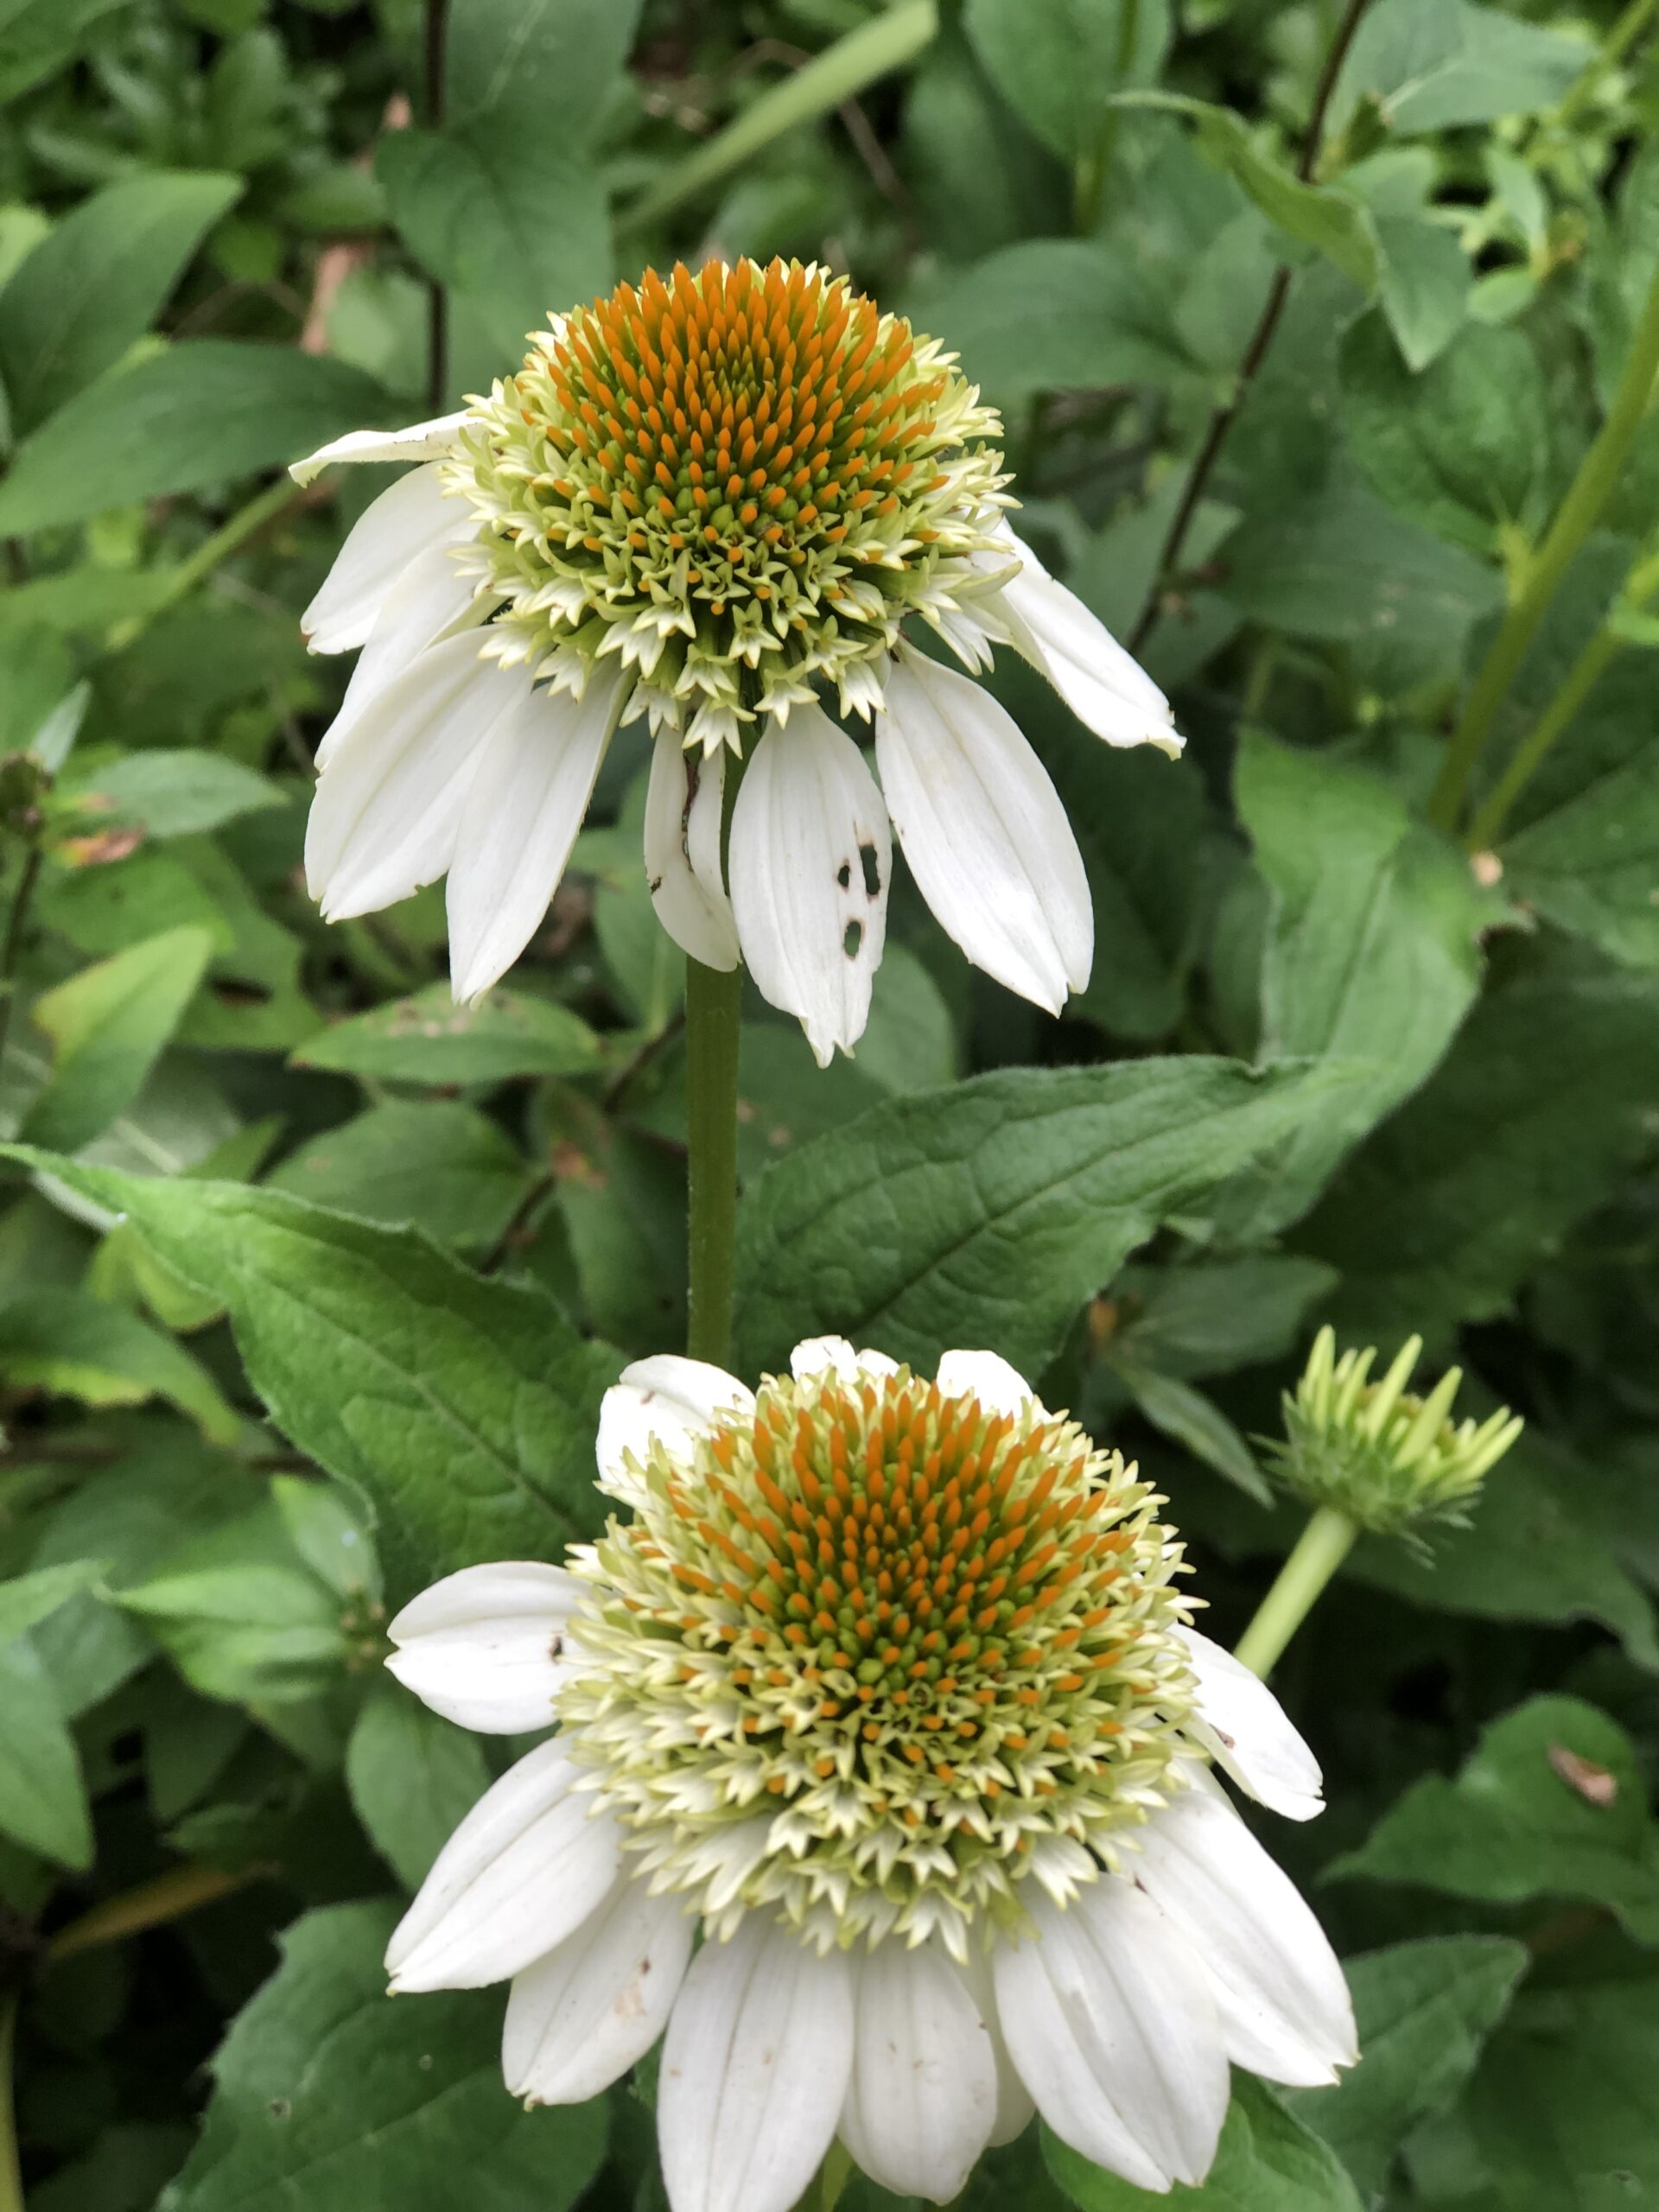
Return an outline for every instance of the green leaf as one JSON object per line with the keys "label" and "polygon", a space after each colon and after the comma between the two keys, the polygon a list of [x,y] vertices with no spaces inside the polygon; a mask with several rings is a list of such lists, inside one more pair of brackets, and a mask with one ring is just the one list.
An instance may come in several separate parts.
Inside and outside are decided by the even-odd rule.
{"label": "green leaf", "polygon": [[200,982],[213,946],[207,931],[186,925],[148,938],[81,972],[35,1001],[30,1011],[34,1024],[51,1039],[54,1047],[51,1078],[26,1117],[25,1132],[31,1141],[70,1150],[79,1149],[105,1129],[133,1101]]}
{"label": "green leaf", "polygon": [[568,2212],[594,2177],[606,2149],[607,2102],[525,2112],[501,2087],[499,1995],[480,1991],[389,2002],[381,1959],[399,1909],[378,1902],[334,1906],[307,1914],[282,1936],[283,1965],[238,2016],[213,2062],[214,2090],[198,2146],[183,2171],[163,2194],[157,2212],[290,2212],[302,2200],[308,2212],[355,2212],[396,2199],[401,2212],[453,2212],[458,2187],[493,2212],[533,2205],[538,2212]]}
{"label": "green leaf", "polygon": [[108,763],[81,769],[60,786],[60,794],[92,812],[109,815],[116,823],[140,826],[149,837],[159,839],[189,836],[213,830],[241,816],[290,804],[288,793],[264,776],[226,756],[193,748],[156,748],[133,753]]}
{"label": "green leaf", "polygon": [[1156,1428],[1246,1494],[1264,1504],[1271,1502],[1273,1492],[1243,1435],[1214,1402],[1186,1382],[1141,1364],[1135,1359],[1119,1357],[1112,1361],[1141,1414]]}
{"label": "green leaf", "polygon": [[1589,61],[1591,51],[1586,41],[1468,0],[1384,0],[1363,19],[1339,77],[1331,113],[1331,128],[1344,128],[1363,93],[1376,99],[1385,127],[1402,136],[1446,130],[1553,108]]}
{"label": "green leaf", "polygon": [[268,1179],[268,1186],[372,1221],[415,1224],[439,1243],[480,1251],[494,1243],[518,1205],[531,1179],[523,1155],[495,1123],[472,1108],[455,1101],[393,1101],[377,1106],[313,1139],[282,1161]]}
{"label": "green leaf", "polygon": [[1116,105],[1176,114],[1194,123],[1198,146],[1207,157],[1232,177],[1255,206],[1287,238],[1324,256],[1363,292],[1370,293],[1377,283],[1379,255],[1370,213],[1362,202],[1335,188],[1305,182],[1264,152],[1244,119],[1231,110],[1179,93],[1141,92],[1119,94]]}
{"label": "green leaf", "polygon": [[1280,2092],[1292,2112],[1333,2147],[1369,2202],[1383,2192],[1395,2152],[1418,2123],[1451,2107],[1473,2072],[1486,2039],[1502,2018],[1530,1960],[1525,1946],[1509,1938],[1470,1935],[1405,1942],[1343,1961],[1354,2001],[1362,2060],[1332,2087]]}
{"label": "green leaf", "polygon": [[346,1754],[346,1779],[353,1806],[371,1840],[408,1890],[417,1890],[448,1837],[489,1785],[491,1776],[477,1738],[428,1711],[418,1700],[390,1681],[376,1683],[353,1729]]}
{"label": "green leaf", "polygon": [[1494,915],[1475,883],[1465,856],[1446,838],[1414,824],[1402,799],[1359,766],[1288,748],[1248,731],[1238,749],[1235,800],[1272,895],[1261,984],[1262,1058],[1340,1057],[1363,1073],[1306,1120],[1270,1160],[1244,1176],[1222,1216],[1247,1242],[1257,1240],[1304,1214],[1353,1145],[1425,1079],[1442,1057],[1474,998],[1481,969],[1477,933]]}
{"label": "green leaf", "polygon": [[1081,2212],[1149,2212],[1159,2204],[1195,2212],[1361,2212],[1361,2199],[1333,2152],[1295,2118],[1265,2085],[1248,2075],[1235,2074],[1234,2092],[1211,2172],[1196,2190],[1181,2184],[1166,2195],[1151,2194],[1090,2163],[1043,2126],[1041,2145],[1048,2171]]}
{"label": "green leaf", "polygon": [[1047,1365],[1077,1309],[1157,1228],[1297,1125],[1341,1071],[1249,1071],[1236,1064],[1195,1056],[1095,1068],[991,1072],[940,1092],[888,1102],[775,1164],[745,1197],[739,1217],[737,1330],[743,1372],[779,1367],[798,1337],[838,1332],[930,1368],[950,1346],[994,1344],[1028,1376]]}
{"label": "green leaf", "polygon": [[130,0],[0,0],[0,101],[10,102],[71,63],[89,42],[88,35],[103,18],[130,4]]}
{"label": "green leaf", "polygon": [[1185,363],[1170,321],[1169,303],[1146,273],[1120,248],[1084,240],[1039,239],[1001,249],[957,276],[931,288],[912,307],[918,326],[949,334],[949,344],[960,354],[965,372],[1007,407],[1040,391],[1092,387],[1116,382],[1164,382]]}
{"label": "green leaf", "polygon": [[1424,374],[1415,375],[1402,361],[1380,318],[1364,316],[1350,332],[1341,353],[1343,420],[1351,449],[1376,491],[1404,516],[1460,544],[1491,554],[1506,530],[1538,524],[1540,499],[1548,499],[1551,405],[1532,344],[1517,330],[1471,324]]}
{"label": "green leaf", "polygon": [[[20,535],[68,523],[166,493],[201,489],[222,480],[281,465],[351,428],[386,423],[389,403],[373,381],[342,363],[288,347],[228,340],[200,338],[111,370],[62,406],[21,446],[0,492],[0,535]],[[111,423],[119,423],[120,436],[111,437]]]}
{"label": "green leaf", "polygon": [[1092,155],[1100,141],[1113,93],[1128,86],[1155,82],[1170,45],[1173,23],[1166,0],[968,0],[963,24],[991,80],[1036,137],[1068,162]]}
{"label": "green leaf", "polygon": [[561,1006],[525,994],[497,988],[470,1005],[456,1005],[448,984],[441,983],[335,1024],[296,1048],[296,1064],[385,1080],[438,1085],[499,1083],[518,1076],[574,1075],[589,1072],[602,1064],[605,1050],[596,1034],[577,1015]]}
{"label": "green leaf", "polygon": [[[1659,744],[1647,744],[1628,760],[1593,767],[1579,788],[1505,839],[1501,847],[1506,890],[1557,926],[1585,938],[1622,963],[1649,969],[1659,967],[1659,907],[1652,894],[1659,875]],[[1582,742],[1592,735],[1586,716],[1576,717],[1573,738]]]}
{"label": "green leaf", "polygon": [[82,1560],[51,1566],[0,1583],[0,1645],[9,1644],[51,1615],[67,1600],[99,1580],[106,1563],[99,1560]]}
{"label": "green leaf", "polygon": [[0,1832],[30,1850],[75,1869],[86,1869],[93,1858],[93,1842],[86,1789],[75,1744],[59,1708],[52,1682],[29,1641],[21,1639],[0,1646]]}
{"label": "green leaf", "polygon": [[480,1279],[419,1233],[362,1224],[272,1192],[208,1181],[149,1179],[92,1168],[12,1147],[14,1155],[51,1173],[79,1196],[124,1216],[167,1265],[228,1311],[250,1380],[279,1427],[308,1455],[352,1486],[369,1505],[392,1599],[461,1566],[499,1558],[555,1556],[569,1540],[594,1533],[601,1517],[593,1466],[599,1399],[619,1366],[607,1349],[579,1340],[543,1293],[528,1285]]}
{"label": "green leaf", "polygon": [[1328,1294],[1336,1280],[1333,1270],[1290,1255],[1251,1255],[1234,1258],[1198,1256],[1166,1267],[1126,1268],[1116,1287],[1120,1327],[1111,1344],[1165,1374],[1191,1380],[1282,1358],[1305,1327],[1309,1309]]}
{"label": "green leaf", "polygon": [[205,1438],[225,1445],[235,1442],[241,1421],[206,1369],[181,1346],[130,1312],[78,1291],[45,1288],[0,1307],[0,1373],[10,1384],[75,1397],[96,1407],[138,1405],[159,1395],[195,1421]]}
{"label": "green leaf", "polygon": [[1399,1341],[1415,1330],[1432,1339],[1459,1323],[1503,1313],[1541,1255],[1605,1194],[1645,1145],[1648,1104],[1659,1081],[1659,989],[1649,978],[1548,974],[1518,979],[1483,997],[1437,1073],[1365,1144],[1298,1233],[1301,1248],[1344,1271],[1332,1317],[1362,1341]]}
{"label": "green leaf", "polygon": [[121,179],[81,201],[34,251],[0,293],[0,375],[11,402],[15,434],[23,435],[81,388],[114,365],[155,321],[205,232],[242,195],[243,181],[232,175],[162,170]]}
{"label": "green leaf", "polygon": [[1465,319],[1474,284],[1469,258],[1455,235],[1443,226],[1413,214],[1378,214],[1374,218],[1379,253],[1379,297],[1382,312],[1409,371],[1421,372],[1440,355]]}
{"label": "green leaf", "polygon": [[1490,1904],[1510,1904],[1543,1896],[1599,1904],[1614,1913],[1637,1941],[1659,1944],[1659,1829],[1648,1808],[1642,1767],[1627,1733],[1605,1714],[1573,1697],[1541,1695],[1491,1725],[1454,1780],[1431,1776],[1415,1782],[1385,1815],[1360,1848],[1332,1862],[1329,1877],[1408,1884]]}

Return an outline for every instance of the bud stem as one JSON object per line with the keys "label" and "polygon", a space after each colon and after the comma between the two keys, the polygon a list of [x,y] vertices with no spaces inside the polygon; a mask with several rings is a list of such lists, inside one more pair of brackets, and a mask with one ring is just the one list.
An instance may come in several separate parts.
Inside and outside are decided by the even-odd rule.
{"label": "bud stem", "polygon": [[1236,1658],[1265,1680],[1351,1549],[1360,1530],[1357,1522],[1332,1507],[1320,1507],[1312,1514],[1300,1536],[1235,1649]]}
{"label": "bud stem", "polygon": [[736,1198],[736,1116],[742,969],[722,974],[688,957],[686,1001],[690,1285],[688,1351],[691,1357],[722,1367],[729,1359]]}

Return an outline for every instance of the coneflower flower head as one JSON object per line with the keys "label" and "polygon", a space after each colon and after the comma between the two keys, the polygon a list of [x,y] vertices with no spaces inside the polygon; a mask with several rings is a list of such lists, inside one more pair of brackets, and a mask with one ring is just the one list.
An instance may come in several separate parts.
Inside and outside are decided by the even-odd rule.
{"label": "coneflower flower head", "polygon": [[1421,1337],[1409,1338],[1382,1378],[1371,1380],[1376,1348],[1337,1352],[1333,1331],[1327,1325],[1320,1329],[1296,1390],[1283,1396],[1285,1437],[1267,1445],[1273,1471],[1287,1488],[1311,1506],[1334,1508],[1369,1531],[1409,1535],[1417,1525],[1435,1522],[1462,1525],[1486,1475],[1520,1436],[1525,1423],[1504,1407],[1483,1421],[1452,1420],[1452,1408],[1463,1377],[1461,1369],[1451,1368],[1425,1398],[1407,1389],[1422,1350]]}
{"label": "coneflower flower head", "polygon": [[[844,711],[867,713],[882,699],[884,670],[906,613],[944,614],[1000,580],[972,557],[998,551],[1001,424],[940,346],[819,267],[746,262],[645,276],[553,322],[521,369],[477,406],[446,474],[486,526],[474,574],[503,601],[490,648],[505,664],[528,658],[555,688],[582,693],[593,662],[610,653],[639,672],[638,705],[691,741],[741,750],[745,726],[815,700],[814,678],[835,684]],[[1012,575],[1018,559],[1005,545],[999,567]]]}

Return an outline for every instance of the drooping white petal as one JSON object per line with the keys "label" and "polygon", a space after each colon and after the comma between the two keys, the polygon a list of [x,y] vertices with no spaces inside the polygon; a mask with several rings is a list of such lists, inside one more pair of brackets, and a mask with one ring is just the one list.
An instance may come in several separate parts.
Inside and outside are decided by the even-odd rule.
{"label": "drooping white petal", "polygon": [[347,536],[324,582],[300,620],[310,652],[329,655],[364,645],[385,609],[394,601],[416,559],[437,549],[451,547],[476,531],[476,524],[463,499],[444,496],[440,469],[435,464],[417,468],[398,479],[366,507]]}
{"label": "drooping white petal", "polygon": [[331,464],[405,461],[428,459],[454,449],[469,410],[463,410],[391,432],[358,430],[335,439],[290,466],[289,473],[296,485],[307,485]]}
{"label": "drooping white petal", "polygon": [[529,692],[529,677],[480,658],[476,638],[467,632],[430,646],[369,701],[334,750],[315,788],[307,829],[305,859],[308,887],[330,921],[350,918],[390,906],[444,873],[454,854],[461,808],[490,732]]}
{"label": "drooping white petal", "polygon": [[540,924],[563,872],[629,685],[627,672],[607,662],[590,679],[580,702],[526,685],[509,712],[498,720],[467,794],[447,887],[452,986],[455,1000],[469,1003],[496,982],[519,955]]}
{"label": "drooping white petal", "polygon": [[1076,594],[1050,575],[1033,550],[1009,531],[1005,535],[1022,563],[1020,572],[984,603],[990,613],[1001,615],[1015,648],[1047,677],[1085,727],[1113,746],[1128,747],[1147,742],[1178,758],[1185,742],[1176,732],[1169,703],[1154,682]]}
{"label": "drooping white petal", "polygon": [[940,1949],[926,1944],[910,1949],[892,1938],[856,1961],[854,2067],[839,2126],[842,2138],[858,2166],[885,2190],[946,2204],[960,2192],[992,2133],[998,2106],[996,2060],[990,2034],[961,1974]]}
{"label": "drooping white petal", "polygon": [[595,1451],[602,1489],[631,1503],[634,1500],[638,1484],[626,1464],[628,1453],[643,1464],[655,1438],[671,1453],[684,1451],[711,1429],[718,1417],[734,1411],[752,1414],[756,1402],[749,1388],[720,1367],[676,1355],[658,1355],[631,1363],[601,1401]]}
{"label": "drooping white petal", "polygon": [[721,871],[721,825],[726,752],[723,747],[710,756],[686,751],[677,732],[664,725],[654,741],[645,816],[645,861],[653,906],[666,931],[681,949],[707,967],[726,973],[738,966],[740,955],[736,926]]}
{"label": "drooping white petal", "polygon": [[948,1350],[941,1357],[936,1375],[941,1394],[949,1397],[973,1395],[988,1412],[1019,1414],[1038,1402],[1029,1384],[1009,1363],[995,1353],[984,1351]]}
{"label": "drooping white petal", "polygon": [[504,2030],[502,2065],[507,2091],[531,2104],[578,2103],[601,2093],[649,2050],[665,2025],[690,1958],[694,1924],[677,1896],[651,1897],[645,1881],[625,1872],[603,1904],[556,1949],[514,1978]]}
{"label": "drooping white petal", "polygon": [[1181,1935],[1145,1894],[1118,1876],[1096,1881],[1065,1911],[1040,1896],[1027,1901],[1039,1939],[998,1942],[992,1961],[999,2016],[1011,2055],[1039,2111],[1058,2135],[1088,2158],[1142,2188],[1162,2191],[1178,2180],[1196,2185],[1209,2171],[1228,2102],[1229,2075],[1214,1999],[1202,1967]]}
{"label": "drooping white petal", "polygon": [[547,1727],[554,1719],[553,1699],[570,1669],[564,1651],[566,1624],[582,1599],[584,1586],[563,1568],[541,1561],[475,1565],[445,1578],[416,1597],[393,1618],[386,1632],[396,1648],[385,1662],[390,1671],[431,1709],[462,1726],[485,1733],[520,1733]]}
{"label": "drooping white petal", "polygon": [[750,1912],[728,1942],[707,1942],[693,1961],[670,2019],[659,2080],[658,2113],[662,2167],[671,2212],[789,2212],[811,2178],[832,2139],[850,2078],[853,2051],[853,2002],[849,1962],[837,1952],[820,1957],[785,1930]]}
{"label": "drooping white petal", "polygon": [[997,2108],[988,2141],[993,2148],[1014,2140],[1028,2125],[1035,2110],[1034,2101],[1014,2066],[1001,2027],[990,1959],[977,1943],[971,1945],[961,1968],[991,2039],[997,2075]]}
{"label": "drooping white petal", "polygon": [[621,1855],[618,1827],[607,1811],[594,1812],[592,1795],[575,1787],[584,1773],[556,1736],[524,1756],[486,1792],[454,1833],[390,1941],[385,1961],[394,1992],[480,1986],[512,1977],[563,1942],[603,1900],[618,1872]]}
{"label": "drooping white petal", "polygon": [[353,669],[340,709],[315,752],[315,766],[323,770],[364,709],[428,646],[454,630],[474,627],[499,602],[493,597],[476,598],[474,587],[456,569],[451,543],[446,542],[419,552],[394,582]]}
{"label": "drooping white petal", "polygon": [[858,747],[817,706],[795,706],[785,726],[772,721],[758,745],[736,800],[731,828],[729,868],[731,896],[745,963],[767,1001],[800,1019],[819,1065],[827,1065],[837,1046],[850,1053],[868,1020],[873,981],[884,944],[891,848],[887,808]]}
{"label": "drooping white petal", "polygon": [[1198,1679],[1197,1705],[1191,1731],[1245,1792],[1284,1817],[1304,1821],[1324,1810],[1319,1764],[1266,1684],[1224,1649],[1193,1630],[1178,1630],[1187,1645]]}
{"label": "drooping white petal", "polygon": [[1139,1852],[1125,1857],[1125,1871],[1186,1935],[1211,1984],[1229,2054],[1236,2062],[1271,2081],[1303,2087],[1328,2083],[1358,2055],[1351,2001],[1341,1967],[1309,1906],[1214,1784],[1201,1782],[1185,1790],[1135,1833]]}
{"label": "drooping white petal", "polygon": [[923,896],[943,927],[971,961],[1010,989],[1058,1014],[1070,990],[1085,988],[1093,960],[1093,917],[1086,873],[1063,805],[1039,759],[1005,710],[977,683],[906,650],[896,658],[887,688],[886,711],[876,720],[875,752],[893,824]]}

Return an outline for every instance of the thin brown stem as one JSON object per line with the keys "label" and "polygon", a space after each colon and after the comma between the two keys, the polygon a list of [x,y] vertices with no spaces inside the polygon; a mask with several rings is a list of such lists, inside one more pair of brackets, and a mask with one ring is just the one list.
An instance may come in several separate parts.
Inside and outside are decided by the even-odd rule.
{"label": "thin brown stem", "polygon": [[[1131,651],[1139,652],[1158,620],[1166,582],[1175,575],[1185,540],[1229,435],[1274,340],[1291,283],[1289,266],[1282,264],[1276,271],[1260,316],[1225,397],[1213,410],[1158,558],[1147,597],[1128,641]],[[1297,168],[1299,180],[1310,183],[1318,165],[1329,107],[1342,66],[1370,0],[1351,0],[1325,57]]]}

